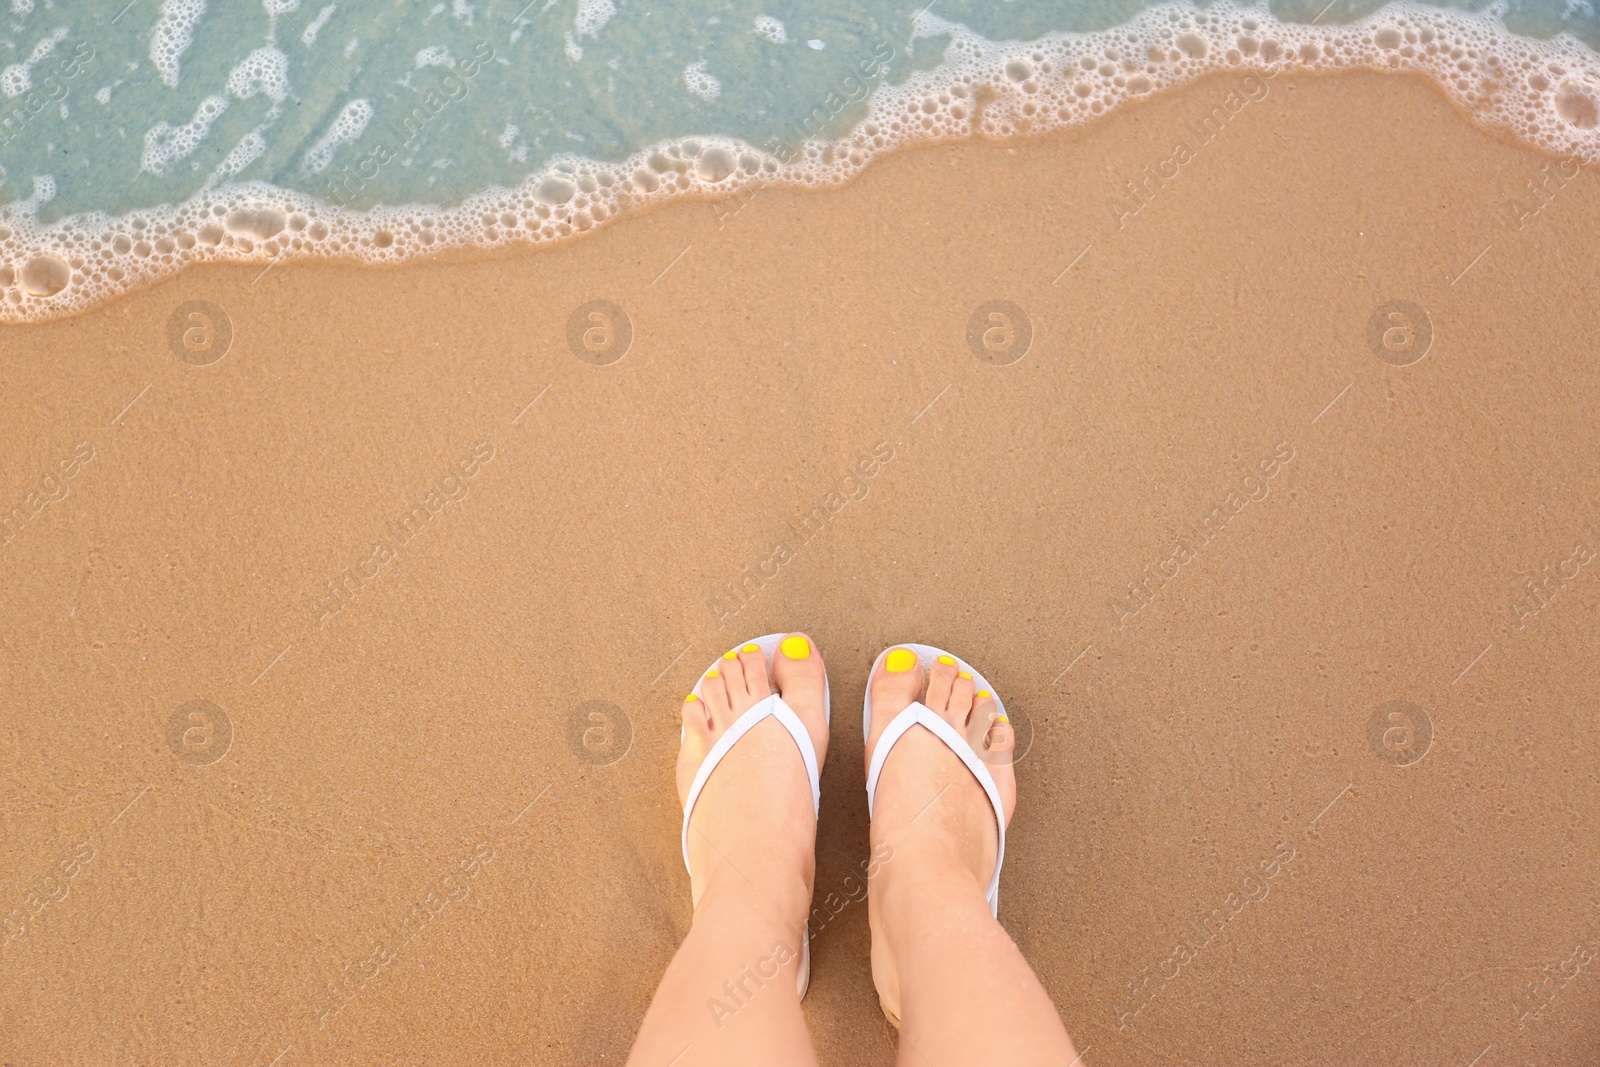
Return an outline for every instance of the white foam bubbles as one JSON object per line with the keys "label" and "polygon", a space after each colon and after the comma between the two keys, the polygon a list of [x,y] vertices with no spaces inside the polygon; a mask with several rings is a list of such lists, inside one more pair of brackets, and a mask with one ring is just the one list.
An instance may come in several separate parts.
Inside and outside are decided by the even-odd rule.
{"label": "white foam bubbles", "polygon": [[71,279],[71,270],[68,264],[54,255],[42,254],[29,259],[23,266],[18,277],[23,290],[30,296],[49,298],[54,296],[66,288]]}
{"label": "white foam bubbles", "polygon": [[341,110],[329,128],[304,156],[302,167],[307,173],[316,174],[326,169],[338,148],[359,138],[364,132],[375,112],[369,100],[361,98],[349,102]]}
{"label": "white foam bubbles", "polygon": [[228,231],[263,242],[281,232],[287,223],[287,214],[276,206],[269,204],[254,204],[235,209],[226,215],[224,221]]}
{"label": "white foam bubbles", "polygon": [[287,56],[274,46],[269,45],[255,49],[229,73],[225,86],[228,94],[238,99],[248,99],[258,94],[263,94],[275,103],[283,103],[290,91]]}
{"label": "white foam bubbles", "polygon": [[686,68],[684,72],[685,83],[690,92],[707,101],[715,100],[721,94],[721,83],[717,78],[709,73],[707,60],[700,60]]}
{"label": "white foam bubbles", "polygon": [[337,4],[328,4],[321,10],[313,21],[306,26],[301,35],[301,42],[308,47],[314,44],[318,35],[336,10]]}
{"label": "white foam bubbles", "polygon": [[1575,128],[1585,130],[1594,129],[1600,120],[1600,91],[1600,85],[1575,81],[1564,81],[1555,94],[1554,103],[1556,112]]}
{"label": "white foam bubbles", "polygon": [[37,43],[25,62],[8,65],[0,74],[0,93],[9,98],[18,96],[32,87],[32,68],[49,56],[56,46],[68,36],[68,29],[61,27],[48,37]]}
{"label": "white foam bubbles", "polygon": [[262,129],[258,127],[248,133],[236,143],[234,147],[208,178],[208,187],[234,178],[266,151],[267,145]]}
{"label": "white foam bubbles", "polygon": [[784,24],[776,18],[768,15],[757,16],[754,22],[754,31],[761,36],[776,44],[784,44],[789,42]]}
{"label": "white foam bubbles", "polygon": [[32,190],[31,195],[18,203],[17,209],[28,214],[36,215],[40,207],[54,200],[57,192],[55,179],[51,174],[33,176],[31,184]]}
{"label": "white foam bubbles", "polygon": [[184,125],[175,127],[164,121],[147,131],[141,156],[141,169],[155,175],[164,175],[173,163],[189,157],[206,137],[213,123],[230,106],[227,98],[220,95],[211,95],[202,100],[191,120]]}
{"label": "white foam bubbles", "polygon": [[[563,241],[640,208],[687,196],[723,199],[770,185],[820,189],[850,180],[880,155],[906,146],[982,136],[1001,139],[1091,123],[1128,101],[1174,88],[1217,70],[1259,75],[1360,69],[1417,74],[1437,86],[1474,123],[1559,156],[1600,164],[1600,58],[1568,35],[1545,42],[1515,37],[1491,16],[1401,3],[1349,25],[1311,26],[1280,22],[1262,8],[1217,0],[1205,8],[1182,3],[1149,10],[1102,34],[1053,34],[1031,42],[991,42],[928,11],[916,21],[920,35],[950,37],[943,64],[879,86],[866,101],[867,113],[852,129],[833,139],[817,136],[794,149],[768,153],[736,140],[711,136],[663,141],[612,164],[561,156],[513,188],[484,191],[451,208],[423,205],[347,210],[258,181],[212,187],[179,205],[115,218],[98,213],[38,224],[39,180],[33,200],[5,212],[0,231],[0,321],[38,320],[78,311],[195,262],[242,262],[334,256],[390,264],[448,248],[492,248]],[[357,138],[372,116],[370,104],[352,100],[306,157],[307,166],[328,164],[337,146]]]}
{"label": "white foam bubbles", "polygon": [[414,59],[414,69],[420,69],[431,67],[449,67],[453,65],[453,60],[447,47],[435,46],[426,47],[418,51]]}
{"label": "white foam bubbles", "polygon": [[600,31],[618,12],[613,0],[579,0],[578,9],[575,20],[575,32],[580,36],[597,37]]}
{"label": "white foam bubbles", "polygon": [[160,17],[152,34],[149,56],[165,85],[174,88],[178,86],[180,78],[180,60],[191,44],[195,25],[206,10],[205,0],[163,0]]}

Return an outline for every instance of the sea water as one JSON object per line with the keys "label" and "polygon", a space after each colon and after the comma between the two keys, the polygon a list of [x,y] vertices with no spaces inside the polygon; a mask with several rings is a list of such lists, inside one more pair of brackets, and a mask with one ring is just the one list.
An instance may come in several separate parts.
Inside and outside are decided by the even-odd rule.
{"label": "sea water", "polygon": [[67,315],[202,260],[261,261],[332,255],[386,263],[442,249],[560,241],[650,204],[681,196],[736,198],[764,185],[827,186],[847,180],[883,152],[924,141],[1025,135],[1093,121],[1126,103],[1223,69],[1262,73],[1367,69],[1423,75],[1480,126],[1566,158],[1600,160],[1600,19],[1591,0],[1520,0],[1468,7],[1338,0],[1246,6],[1230,1],[1143,6],[1135,0],[854,0],[850,3],[671,0],[0,0],[0,137],[0,322]]}

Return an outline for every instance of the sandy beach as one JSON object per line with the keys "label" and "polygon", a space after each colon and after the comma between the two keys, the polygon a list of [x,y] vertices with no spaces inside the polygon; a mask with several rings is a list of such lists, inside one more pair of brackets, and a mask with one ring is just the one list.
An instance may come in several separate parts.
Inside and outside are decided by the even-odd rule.
{"label": "sandy beach", "polygon": [[1419,79],[1354,73],[1330,78],[1213,76],[1079,131],[1017,142],[952,144],[893,154],[843,189],[674,204],[550,249],[375,269],[336,264],[197,268],[80,317],[0,330],[0,689],[0,921],[0,1063],[620,1063],[691,912],[672,777],[679,700],[713,656],[754,634],[806,629],[831,666],[834,744],[824,775],[808,1019],[824,1065],[889,1064],[896,1039],[873,994],[859,871],[868,854],[859,710],[868,665],[888,642],[929,641],[984,666],[1018,719],[1020,804],[1009,838],[1000,918],[1033,963],[1087,1064],[1580,1064],[1600,1058],[1600,861],[1599,588],[1600,376],[1594,357],[1600,189],[1591,170],[1489,137]]}

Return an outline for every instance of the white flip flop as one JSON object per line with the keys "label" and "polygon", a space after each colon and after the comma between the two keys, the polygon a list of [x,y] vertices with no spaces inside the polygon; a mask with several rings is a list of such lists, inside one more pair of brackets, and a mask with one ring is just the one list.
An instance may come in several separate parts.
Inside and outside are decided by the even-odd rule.
{"label": "white flip flop", "polygon": [[[983,789],[994,811],[998,832],[998,846],[994,870],[986,894],[993,915],[997,918],[1000,874],[1005,850],[1005,819],[1002,801],[992,774],[959,732],[943,718],[918,701],[913,701],[886,726],[874,751],[866,783],[870,819],[874,806],[875,794],[880,774],[889,753],[897,742],[914,726],[921,725],[945,743],[965,764]],[[866,690],[863,717],[863,737],[870,737],[872,729],[872,688],[870,679],[875,676],[888,653],[897,647],[914,651],[925,670],[931,669],[940,655],[956,659],[959,670],[972,674],[975,690],[990,691],[998,714],[1006,715],[1004,704],[994,687],[979,671],[952,653],[923,644],[903,643],[886,647],[874,663]]]}
{"label": "white flip flop", "polygon": [[[782,724],[794,740],[800,752],[810,784],[815,816],[820,813],[820,780],[817,756],[808,731],[791,707],[775,691],[742,714],[714,744],[695,775],[684,808],[682,847],[686,870],[690,870],[688,844],[692,811],[713,770],[739,740],[762,720],[772,717]],[[769,668],[787,634],[777,633],[742,642],[733,652],[747,644],[760,646]],[[809,928],[802,932],[802,946],[797,986],[798,994],[803,998],[808,988],[810,963],[809,950]],[[701,685],[708,671],[719,668],[721,657],[704,670],[692,691],[702,701]],[[831,726],[831,696],[825,675],[824,694],[825,719]]]}

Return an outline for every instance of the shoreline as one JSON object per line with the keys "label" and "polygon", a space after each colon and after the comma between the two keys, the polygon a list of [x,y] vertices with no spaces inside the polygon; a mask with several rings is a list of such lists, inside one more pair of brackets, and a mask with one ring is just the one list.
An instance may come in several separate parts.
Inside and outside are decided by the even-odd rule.
{"label": "shoreline", "polygon": [[[312,258],[388,265],[457,252],[475,254],[510,247],[520,252],[555,245],[683,198],[738,205],[773,188],[820,190],[847,185],[888,154],[966,140],[1016,140],[1094,125],[1213,77],[1236,74],[1247,87],[1284,74],[1338,76],[1372,71],[1420,78],[1472,123],[1492,134],[1563,161],[1600,162],[1600,57],[1568,36],[1545,41],[1514,37],[1485,16],[1401,2],[1353,23],[1319,28],[1277,21],[1265,12],[1221,2],[1209,8],[1156,7],[1103,34],[1051,35],[1034,42],[990,42],[926,12],[919,17],[915,37],[951,36],[953,60],[864,94],[868,115],[838,139],[807,140],[795,151],[767,151],[719,136],[677,138],[644,148],[618,164],[560,158],[512,190],[486,189],[449,208],[416,204],[348,211],[311,196],[252,181],[203,191],[187,201],[113,218],[98,213],[69,217],[40,228],[25,217],[0,222],[0,324],[67,318],[202,262],[254,262],[269,267]],[[855,99],[856,85],[817,103],[820,127]],[[1222,126],[1235,110],[1232,93],[1198,121]],[[887,61],[876,49],[859,64],[865,83],[879,76]],[[366,162],[393,151],[381,143],[363,148]],[[1188,162],[1170,155],[1156,162],[1157,169]]]}

